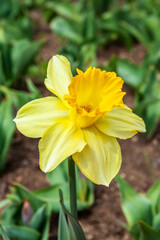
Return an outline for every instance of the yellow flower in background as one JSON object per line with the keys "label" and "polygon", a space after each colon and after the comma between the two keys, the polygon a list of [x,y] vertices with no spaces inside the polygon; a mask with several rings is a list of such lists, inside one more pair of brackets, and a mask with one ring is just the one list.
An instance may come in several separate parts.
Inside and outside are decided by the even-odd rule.
{"label": "yellow flower in background", "polygon": [[46,87],[58,97],[52,96],[34,100],[26,104],[19,110],[15,119],[17,127],[21,133],[28,137],[37,138],[42,138],[39,142],[40,162],[40,167],[45,173],[54,170],[63,160],[72,155],[73,159],[84,175],[96,184],[102,184],[108,186],[111,181],[119,171],[121,164],[121,150],[116,138],[125,139],[132,137],[138,132],[145,132],[145,126],[143,120],[132,112],[127,106],[123,104],[123,97],[125,93],[121,91],[124,81],[113,72],[102,71],[98,68],[90,67],[84,72],[77,69],[78,76],[73,77],[72,75],[69,61],[64,56],[56,55],[49,61],[45,83]]}

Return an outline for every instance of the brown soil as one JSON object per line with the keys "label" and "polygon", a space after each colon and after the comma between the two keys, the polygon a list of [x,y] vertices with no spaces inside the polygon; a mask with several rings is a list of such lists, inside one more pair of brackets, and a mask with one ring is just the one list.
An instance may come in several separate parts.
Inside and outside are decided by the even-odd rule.
{"label": "brown soil", "polygon": [[[125,220],[120,207],[120,194],[115,180],[113,180],[109,188],[102,186],[95,186],[95,202],[89,211],[79,213],[79,219],[86,236],[86,240],[130,240],[132,239],[128,233],[121,226],[119,222]],[[31,190],[39,189],[48,185],[45,175],[39,168],[38,159],[38,147],[37,149],[38,140],[25,137],[16,131],[8,157],[6,167],[3,175],[0,179],[0,199],[4,199],[6,194],[14,181],[22,184]],[[144,134],[138,134],[131,139],[123,141],[119,140],[122,151],[123,161],[120,173],[121,177],[125,178],[137,191],[144,193],[152,185],[153,181],[150,171],[147,166],[144,155],[144,151],[150,160],[156,178],[159,178],[160,166],[160,157],[159,153],[160,147],[159,143],[160,141],[160,131],[157,130],[157,133],[152,140],[147,141]],[[105,51],[99,51],[99,63],[105,61],[114,53],[121,57],[132,59],[135,63],[140,63],[145,53],[144,49],[141,45],[136,45],[131,53],[124,47],[111,46],[110,48]],[[42,31],[47,41],[41,52],[40,59],[47,60],[56,53],[59,46],[59,40],[49,30],[44,22],[36,31],[36,40],[42,37]],[[134,96],[132,90],[125,86],[125,91],[127,91],[127,95],[125,98],[125,103],[132,107],[133,107]],[[57,216],[54,220],[54,229],[51,233],[50,239],[56,239],[57,229],[56,231],[57,223]],[[49,95],[49,92],[45,88],[43,84],[39,84],[39,88],[44,96]],[[34,12],[33,17],[37,18],[37,16]]]}

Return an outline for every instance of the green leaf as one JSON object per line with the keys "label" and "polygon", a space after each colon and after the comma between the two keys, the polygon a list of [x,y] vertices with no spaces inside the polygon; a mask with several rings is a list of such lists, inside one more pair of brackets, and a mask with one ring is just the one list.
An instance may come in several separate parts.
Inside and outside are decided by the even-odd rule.
{"label": "green leaf", "polygon": [[[11,104],[11,106],[13,105],[18,109],[28,102],[36,98],[39,98],[40,96],[40,94],[38,90],[30,80],[28,80],[27,83],[27,85],[30,91],[29,93],[24,91],[16,90],[9,88],[8,88],[4,86],[0,86],[0,91],[2,91],[5,96]],[[12,118],[13,120],[13,115]]]}
{"label": "green leaf", "polygon": [[84,33],[83,33],[86,40],[91,41],[92,41],[96,38],[97,34],[96,18],[95,13],[93,9],[87,9],[89,10],[85,13],[84,20],[84,24],[83,22],[84,28]]}
{"label": "green leaf", "polygon": [[12,55],[13,73],[13,78],[16,79],[23,73],[23,75],[25,71],[26,72],[29,65],[33,60],[39,51],[43,43],[39,42],[31,42],[26,39],[24,39],[17,41],[14,45],[12,51]]}
{"label": "green leaf", "polygon": [[14,41],[20,40],[20,39],[25,37],[25,33],[22,32],[22,29],[19,28],[16,23],[16,21],[14,25],[13,26],[13,22],[8,20],[1,20],[0,25],[0,41],[4,46],[4,42],[6,44],[14,44]]}
{"label": "green leaf", "polygon": [[42,235],[40,239],[41,240],[48,240],[49,238],[50,224],[50,217],[48,217],[48,220],[47,218],[45,222],[44,222]]}
{"label": "green leaf", "polygon": [[24,226],[7,225],[3,225],[3,228],[6,233],[9,237],[10,238],[14,240],[14,239],[29,240],[33,239],[35,240],[39,240],[40,236],[40,233],[37,231],[31,228]]}
{"label": "green leaf", "polygon": [[160,232],[160,213],[158,213],[155,217],[154,215],[153,224],[153,228],[159,232]]}
{"label": "green leaf", "polygon": [[[1,50],[0,51],[0,85],[4,84],[2,85],[4,85],[6,81],[6,76],[4,70],[3,62],[3,58]],[[1,98],[1,92],[0,94],[0,100]]]}
{"label": "green leaf", "polygon": [[12,224],[16,224],[16,219],[17,221],[16,217],[17,211],[17,206],[13,204],[9,206],[4,209],[1,215],[1,220],[2,224],[8,225]]}
{"label": "green leaf", "polygon": [[4,100],[4,101],[0,103],[0,130],[1,134],[0,141],[0,174],[3,170],[5,165],[5,163],[9,149],[14,132],[15,128],[15,125],[13,121],[12,106],[10,101],[8,100]]}
{"label": "green leaf", "polygon": [[49,9],[57,13],[57,15],[62,16],[62,17],[67,19],[68,20],[79,22],[81,21],[81,17],[78,13],[75,7],[76,6],[69,2],[63,2],[55,1],[53,2],[54,1],[46,3],[45,8],[46,6],[48,10]]}
{"label": "green leaf", "polygon": [[[129,23],[126,21],[122,21],[121,24],[123,26],[124,30],[128,32],[132,35],[141,43],[147,48],[148,48],[150,43],[149,42],[150,40],[146,32],[146,35],[144,30],[143,33],[144,33],[143,35],[141,29],[138,29],[138,26],[134,26],[134,25]],[[141,23],[143,23],[142,20]]]}
{"label": "green leaf", "polygon": [[33,99],[38,98],[42,97],[41,96],[41,95],[39,91],[36,87],[31,80],[27,80],[27,84],[28,90],[29,90],[31,94],[30,95]]}
{"label": "green leaf", "polygon": [[139,221],[139,223],[141,230],[141,236],[140,240],[159,240],[160,238],[160,233],[154,229],[144,222],[143,221]]}
{"label": "green leaf", "polygon": [[43,206],[39,208],[35,213],[30,221],[29,226],[37,230],[41,230],[42,224],[44,222],[46,207],[46,205],[41,205]]}
{"label": "green leaf", "polygon": [[[7,193],[7,198],[11,200],[13,204],[14,203],[15,204],[19,204],[21,202],[21,198],[16,194],[14,193],[16,192],[12,192],[8,194]],[[13,188],[12,186],[11,190],[11,192]]]}
{"label": "green leaf", "polygon": [[153,103],[151,103],[147,106],[146,113],[146,118],[145,116],[144,120],[146,124],[146,128],[148,137],[151,137],[155,131],[160,117],[160,98],[158,99],[153,98]]}
{"label": "green leaf", "polygon": [[96,64],[96,54],[98,46],[97,46],[95,42],[87,44],[83,44],[83,47],[82,45],[80,52],[82,56],[82,63],[84,67],[86,65],[89,66],[87,65],[91,66],[95,66]]}
{"label": "green leaf", "polygon": [[62,162],[55,170],[50,172],[47,174],[47,178],[50,184],[53,185],[59,184],[64,182],[68,182],[68,164],[67,160],[66,160]]}
{"label": "green leaf", "polygon": [[50,205],[47,205],[46,207],[45,216],[43,220],[44,221],[43,224],[42,235],[40,240],[48,240],[49,238],[50,224],[50,218],[52,211],[52,209]]}
{"label": "green leaf", "polygon": [[159,18],[157,16],[151,15],[146,18],[146,15],[144,15],[143,20],[145,23],[148,29],[149,32],[150,30],[151,40],[151,41],[158,42],[159,44],[160,40],[159,25]]}
{"label": "green leaf", "polygon": [[137,196],[138,194],[127,182],[118,175],[116,177],[117,184],[118,183],[121,195],[122,201],[122,202],[126,200],[129,200]]}
{"label": "green leaf", "polygon": [[140,240],[141,238],[140,239],[141,234],[141,230],[140,227],[138,223],[137,223],[131,227],[128,228],[130,229],[127,229],[132,236],[133,236],[135,240]]}
{"label": "green leaf", "polygon": [[48,240],[49,236],[50,219],[51,213],[52,211],[51,206],[44,204],[46,205],[41,205],[43,206],[39,208],[35,213],[30,221],[29,226],[41,232],[42,233],[41,240]]}
{"label": "green leaf", "polygon": [[24,199],[29,200],[29,202],[34,211],[36,211],[46,202],[38,198],[35,194],[31,192],[27,189],[21,185],[19,184],[14,184],[14,189],[15,187],[16,194],[18,194],[21,199],[26,200]]}
{"label": "green leaf", "polygon": [[[67,207],[68,209],[69,204],[68,183],[68,164],[67,159],[61,163],[55,170],[47,174],[47,177],[49,181],[52,186],[35,192],[38,196],[43,198],[43,200],[45,195],[45,200],[53,203],[53,211],[59,211],[59,203],[58,205],[59,197],[58,190],[59,188],[63,189],[63,193],[65,201]],[[93,204],[94,200],[93,183],[92,183],[87,179],[84,176],[83,177],[79,171],[77,165],[75,169],[76,171],[76,180],[77,194],[77,198],[78,210],[82,210],[87,208]]]}
{"label": "green leaf", "polygon": [[69,207],[69,198],[68,183],[62,183],[64,184],[59,184],[48,187],[38,190],[34,191],[34,196],[41,200],[50,204],[51,204],[52,208],[52,212],[53,211],[58,213],[60,209],[60,207],[58,203],[59,201],[59,196],[58,191],[60,187],[63,189],[64,193],[64,198],[66,199],[67,207],[68,209]]}
{"label": "green leaf", "polygon": [[10,238],[9,238],[4,230],[2,225],[0,225],[0,230],[3,240],[10,240]]}
{"label": "green leaf", "polygon": [[120,10],[118,11],[115,10],[114,12],[109,12],[104,13],[98,22],[99,28],[103,30],[108,36],[109,42],[107,39],[106,43],[111,42],[118,40],[120,40],[123,44],[125,43],[130,49],[132,46],[132,40],[130,34],[131,33],[125,30],[127,29],[124,29],[122,16],[124,15],[126,18],[126,14],[125,12]]}
{"label": "green leaf", "polygon": [[83,40],[83,39],[80,33],[79,28],[80,26],[71,22],[68,21],[60,17],[56,17],[50,24],[51,30],[63,38],[71,41],[75,43],[76,44],[82,44]]}
{"label": "green leaf", "polygon": [[156,126],[160,117],[160,97],[159,99],[160,91],[160,85],[158,82],[158,73],[156,69],[155,65],[150,65],[149,61],[144,60],[143,67],[146,68],[144,78],[143,76],[143,81],[139,89],[138,89],[136,93],[135,106],[134,112],[140,116],[144,119],[146,125],[147,133],[148,137],[151,137],[156,128]]}
{"label": "green leaf", "polygon": [[140,66],[134,64],[127,60],[119,59],[117,59],[116,62],[116,67],[117,73],[127,84],[135,89],[137,89],[140,85],[143,79],[144,71],[144,69]]}
{"label": "green leaf", "polygon": [[58,240],[62,240],[66,239],[64,240],[69,240],[69,231],[66,217],[64,212],[62,208],[60,208],[59,216],[58,229]]}
{"label": "green leaf", "polygon": [[118,176],[116,179],[119,185],[121,196],[122,202],[122,206],[123,212],[128,222],[130,227],[133,227],[137,222],[137,221],[141,220],[149,224],[150,226],[152,223],[153,216],[152,213],[151,204],[149,200],[144,196],[137,193],[136,192],[127,182]]}
{"label": "green leaf", "polygon": [[11,52],[12,48],[10,44],[0,43],[0,62],[2,63],[0,63],[2,71],[0,74],[0,75],[2,79],[0,79],[1,86],[2,85],[3,85],[7,86],[9,83],[12,76],[12,67],[11,56]]}
{"label": "green leaf", "polygon": [[142,84],[141,85],[139,91],[139,93],[144,95],[144,97],[146,97],[145,95],[148,94],[152,96],[158,96],[156,95],[157,91],[157,82],[158,84],[157,73],[158,73],[155,66],[154,65],[150,65],[150,63],[147,64],[147,61],[144,60],[143,65],[144,70],[145,68],[145,72]]}
{"label": "green leaf", "polygon": [[[67,209],[69,209],[69,200],[68,183],[63,182],[65,183],[53,185],[49,187],[44,188],[39,190],[34,191],[34,195],[39,199],[52,205],[52,209],[53,211],[58,213],[60,209],[60,207],[58,203],[59,201],[58,189],[60,188],[63,189],[65,202]],[[86,193],[84,197],[84,194],[81,199],[77,199],[77,206],[79,211],[86,209],[92,205],[94,200],[93,192],[93,188],[91,186],[90,191],[88,188]],[[87,197],[87,200],[83,198]],[[82,186],[84,186],[83,184]],[[83,191],[82,192],[83,194]]]}
{"label": "green leaf", "polygon": [[154,215],[155,215],[160,212],[160,180],[159,180],[155,182],[153,186],[149,189],[146,195],[146,196],[150,201],[152,205],[152,210]]}
{"label": "green leaf", "polygon": [[63,191],[59,190],[60,202],[62,209],[64,213],[65,214],[66,214],[68,221],[68,225],[70,238],[68,239],[73,240],[86,240],[85,236],[81,227],[77,220],[67,211],[63,201],[63,197],[62,192]]}
{"label": "green leaf", "polygon": [[4,17],[10,12],[11,4],[11,0],[2,0],[1,3],[0,14],[3,18]]}
{"label": "green leaf", "polygon": [[113,1],[111,0],[106,0],[108,1],[104,0],[99,1],[95,0],[92,0],[93,4],[93,6],[97,14],[103,14],[101,13],[109,11],[111,5]]}
{"label": "green leaf", "polygon": [[20,9],[19,8],[20,6],[18,1],[16,0],[13,1],[9,0],[2,0],[1,3],[1,5],[0,14],[2,18],[11,18],[15,17],[18,13]]}
{"label": "green leaf", "polygon": [[11,204],[11,200],[9,199],[5,199],[1,201],[0,202],[0,209],[5,207],[7,205]]}

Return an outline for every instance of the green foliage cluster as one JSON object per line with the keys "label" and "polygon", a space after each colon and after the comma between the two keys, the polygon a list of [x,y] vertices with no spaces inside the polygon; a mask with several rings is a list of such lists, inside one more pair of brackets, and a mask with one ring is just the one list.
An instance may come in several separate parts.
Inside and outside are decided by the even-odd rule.
{"label": "green foliage cluster", "polygon": [[46,18],[50,23],[51,30],[62,38],[65,42],[59,52],[67,57],[71,63],[73,73],[75,74],[75,69],[78,67],[82,69],[88,64],[92,65],[96,65],[96,55],[99,47],[107,41],[107,37],[103,34],[103,36],[101,33],[99,17],[104,11],[108,11],[112,1],[110,0],[107,1],[103,0],[98,1],[92,0],[87,1],[81,0],[73,2],[69,1],[51,1],[49,0],[44,2],[42,5],[43,11],[44,13],[44,9],[47,10]]}
{"label": "green foliage cluster", "polygon": [[22,3],[18,0],[1,0],[0,15],[1,19],[0,24],[0,114],[0,130],[1,134],[0,141],[0,174],[3,171],[5,164],[6,159],[15,128],[15,124],[13,123],[14,113],[14,108],[18,109],[27,102],[35,98],[40,97],[40,95],[38,91],[34,85],[29,79],[27,82],[27,87],[30,92],[21,91],[20,88],[24,85],[22,81],[30,66],[42,46],[42,42],[36,42],[32,40],[32,24],[30,18],[28,14],[27,1],[22,1]]}
{"label": "green foliage cluster", "polygon": [[[64,223],[64,211],[68,216],[69,204],[68,179],[67,160],[66,160],[58,166],[53,172],[50,172],[47,176],[50,186],[42,189],[31,192],[22,186],[18,184],[14,184],[11,190],[6,199],[0,202],[0,208],[6,207],[3,211],[1,216],[0,223],[2,227],[1,231],[2,237],[5,233],[10,239],[21,239],[27,240],[31,239],[38,240],[48,240],[51,214],[52,212],[57,213],[60,211],[60,223],[59,228],[61,228]],[[85,178],[79,173],[78,168],[76,168],[77,192],[77,198],[78,210],[83,210],[89,207],[93,204],[94,199],[93,188],[93,184]],[[63,192],[63,196],[65,203],[66,207],[62,206],[62,208],[59,203],[59,195],[58,191],[60,188]],[[69,220],[71,216],[71,225],[77,223],[69,213]],[[24,208],[27,203],[27,206],[24,210]],[[64,239],[59,236],[59,239]],[[74,238],[75,240],[80,238]],[[67,240],[67,235],[65,239]],[[64,231],[65,234],[65,228]]]}
{"label": "green foliage cluster", "polygon": [[160,238],[160,190],[159,192],[160,186],[160,180],[154,183],[154,184],[148,191],[145,195],[140,194],[135,191],[126,181],[119,176],[117,176],[116,179],[118,183],[121,195],[122,205],[122,209],[128,223],[128,226],[125,224],[122,225],[128,230],[135,240],[159,240]]}
{"label": "green foliage cluster", "polygon": [[62,191],[61,190],[59,191],[60,197],[60,202],[61,206],[59,216],[58,234],[58,240],[64,240],[64,239],[68,240],[72,239],[77,240],[86,240],[85,236],[81,227],[77,220],[68,212],[64,204]]}

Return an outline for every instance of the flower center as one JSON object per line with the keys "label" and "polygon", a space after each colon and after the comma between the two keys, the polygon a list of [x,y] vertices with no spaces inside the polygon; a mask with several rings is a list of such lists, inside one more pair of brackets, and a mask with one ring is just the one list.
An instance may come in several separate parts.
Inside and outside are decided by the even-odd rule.
{"label": "flower center", "polygon": [[93,110],[93,106],[90,104],[91,105],[87,104],[89,105],[86,105],[82,106],[84,105],[80,106],[80,107],[85,110],[85,111],[89,113]]}
{"label": "flower center", "polygon": [[83,113],[83,109],[86,114],[92,112],[93,110],[93,105],[91,104],[87,104],[89,105],[83,105],[79,106],[78,105],[76,109],[78,114],[82,114]]}
{"label": "flower center", "polygon": [[72,78],[71,83],[68,88],[69,94],[65,95],[64,98],[72,108],[71,112],[72,112],[71,116],[75,115],[74,116],[74,120],[78,121],[79,125],[83,128],[92,125],[103,113],[103,115],[107,112],[111,111],[115,107],[123,107],[123,97],[126,93],[121,91],[123,84],[123,80],[119,77],[116,76],[116,73],[112,72],[101,71],[101,70],[97,68],[93,68],[89,67],[84,73],[77,68],[78,75]]}

